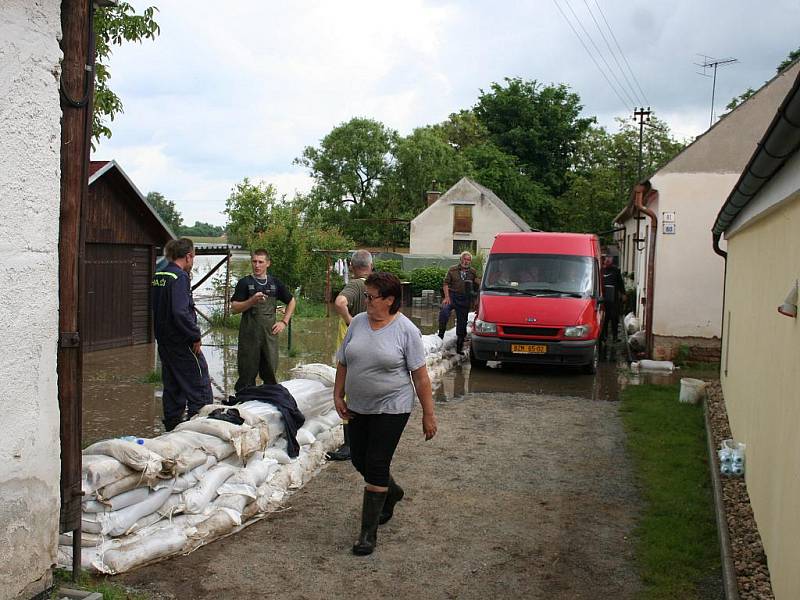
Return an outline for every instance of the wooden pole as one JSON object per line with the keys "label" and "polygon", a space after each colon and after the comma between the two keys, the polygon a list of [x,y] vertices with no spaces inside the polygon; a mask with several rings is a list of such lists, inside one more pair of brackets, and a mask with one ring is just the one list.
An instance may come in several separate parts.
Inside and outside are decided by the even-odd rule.
{"label": "wooden pole", "polygon": [[230,248],[228,248],[226,267],[225,286],[224,291],[223,314],[226,324],[230,315],[230,268],[231,256],[232,254]]}
{"label": "wooden pole", "polygon": [[60,415],[61,470],[61,503],[59,531],[73,531],[73,580],[77,580],[80,572],[81,509],[82,381],[81,312],[82,272],[84,233],[82,213],[88,191],[88,169],[91,132],[94,54],[91,0],[64,0],[61,5],[62,37],[61,46],[63,54],[61,81],[61,191],[59,242],[59,334],[57,355],[58,396]]}

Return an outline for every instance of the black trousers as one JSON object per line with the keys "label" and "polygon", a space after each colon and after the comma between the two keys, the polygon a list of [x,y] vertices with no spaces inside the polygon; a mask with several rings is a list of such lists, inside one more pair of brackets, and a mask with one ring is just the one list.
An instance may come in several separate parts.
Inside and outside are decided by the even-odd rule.
{"label": "black trousers", "polygon": [[349,431],[351,460],[355,468],[363,477],[367,484],[382,487],[388,486],[390,475],[390,467],[394,452],[409,418],[410,413],[392,414],[363,414],[355,413],[351,410],[352,417],[349,422]]}
{"label": "black trousers", "polygon": [[471,297],[461,294],[450,292],[451,303],[441,308],[439,315],[439,323],[445,327],[453,310],[456,312],[456,331],[457,337],[465,338],[466,334],[468,315],[471,304]]}
{"label": "black trousers", "polygon": [[158,343],[158,351],[162,366],[163,394],[162,398],[165,423],[176,423],[182,419],[184,411],[188,409],[188,416],[191,417],[199,411],[201,407],[212,402],[212,395],[209,374],[206,360],[202,354],[195,355],[190,346]]}

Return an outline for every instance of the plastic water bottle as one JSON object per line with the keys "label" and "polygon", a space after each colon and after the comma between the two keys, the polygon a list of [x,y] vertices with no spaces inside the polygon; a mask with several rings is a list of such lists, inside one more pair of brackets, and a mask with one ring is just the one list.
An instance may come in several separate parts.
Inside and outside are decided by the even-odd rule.
{"label": "plastic water bottle", "polygon": [[733,470],[731,464],[728,462],[724,463],[721,463],[720,468],[720,473],[725,476],[733,475],[732,474]]}
{"label": "plastic water bottle", "polygon": [[135,436],[125,435],[127,436],[121,436],[119,439],[135,443],[139,445],[144,445],[144,439],[140,438],[138,438]]}
{"label": "plastic water bottle", "polygon": [[733,463],[730,468],[731,468],[731,474],[734,476],[742,476],[744,472],[743,464],[741,463]]}

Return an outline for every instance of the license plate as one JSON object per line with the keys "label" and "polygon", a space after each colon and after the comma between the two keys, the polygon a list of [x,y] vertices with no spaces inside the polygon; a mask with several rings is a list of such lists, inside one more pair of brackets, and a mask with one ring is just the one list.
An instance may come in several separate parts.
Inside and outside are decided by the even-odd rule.
{"label": "license plate", "polygon": [[547,352],[547,345],[515,344],[511,344],[511,349],[512,353],[529,354],[539,354]]}

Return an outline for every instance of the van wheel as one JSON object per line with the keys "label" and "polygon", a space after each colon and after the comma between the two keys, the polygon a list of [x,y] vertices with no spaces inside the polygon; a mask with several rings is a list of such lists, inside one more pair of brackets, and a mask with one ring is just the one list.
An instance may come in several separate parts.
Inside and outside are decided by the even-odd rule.
{"label": "van wheel", "polygon": [[590,374],[596,374],[599,361],[599,356],[600,352],[598,343],[594,347],[592,358],[590,363],[586,364],[583,369],[585,373]]}
{"label": "van wheel", "polygon": [[476,358],[471,347],[470,348],[469,354],[470,366],[480,369],[486,368],[487,364],[487,361]]}

